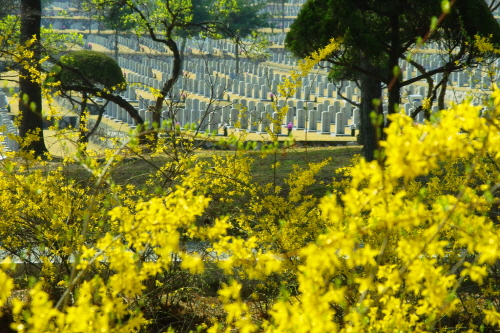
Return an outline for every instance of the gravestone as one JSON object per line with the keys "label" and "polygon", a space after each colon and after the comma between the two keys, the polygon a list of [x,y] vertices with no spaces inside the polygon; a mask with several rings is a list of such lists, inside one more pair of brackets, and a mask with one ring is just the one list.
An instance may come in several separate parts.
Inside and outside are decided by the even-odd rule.
{"label": "gravestone", "polygon": [[228,127],[229,125],[229,121],[231,117],[231,106],[227,105],[226,105],[222,107],[222,117],[221,121],[223,124],[227,124]]}
{"label": "gravestone", "polygon": [[320,134],[330,134],[330,114],[328,111],[324,111],[322,112],[321,113],[321,127]]}
{"label": "gravestone", "polygon": [[258,132],[263,134],[270,130],[269,125],[270,122],[268,117],[268,113],[266,112],[262,112],[261,115],[260,131]]}
{"label": "gravestone", "polygon": [[328,110],[327,110],[330,114],[331,123],[335,124],[335,116],[337,112],[336,107],[334,105],[330,105],[329,107],[328,105]]}
{"label": "gravestone", "polygon": [[352,123],[357,127],[355,128],[359,128],[360,124],[360,112],[359,108],[355,108],[353,111],[353,119]]}
{"label": "gravestone", "polygon": [[324,86],[323,82],[319,82],[318,85],[318,91],[317,96],[320,97],[324,97]]}
{"label": "gravestone", "polygon": [[231,108],[230,111],[230,116],[229,123],[230,127],[234,128],[236,121],[237,123],[239,112],[239,110],[235,108]]}
{"label": "gravestone", "polygon": [[467,75],[463,72],[459,72],[458,75],[458,86],[460,87],[464,87],[466,82],[465,81],[465,75]]}
{"label": "gravestone", "polygon": [[298,102],[297,100],[296,107],[298,109],[304,109],[304,101],[300,100]]}
{"label": "gravestone", "polygon": [[194,109],[196,110],[191,110],[191,123],[194,124],[195,124],[195,128],[197,129],[199,128],[200,112],[201,111]]}
{"label": "gravestone", "polygon": [[219,126],[218,117],[217,113],[213,113],[215,112],[209,114],[209,126],[208,130],[210,133],[217,132],[218,132]]}
{"label": "gravestone", "polygon": [[259,121],[258,116],[259,114],[257,110],[251,110],[250,113],[250,127],[249,131],[252,132],[257,132],[258,130]]}
{"label": "gravestone", "polygon": [[341,112],[338,112],[336,115],[335,131],[335,135],[345,135],[344,116],[345,115]]}
{"label": "gravestone", "polygon": [[294,108],[292,107],[288,107],[288,108],[285,121],[285,125],[288,125],[290,123],[294,124]]}
{"label": "gravestone", "polygon": [[240,124],[240,128],[243,129],[248,129],[249,115],[248,109],[244,109],[239,115]]}
{"label": "gravestone", "polygon": [[303,109],[298,109],[297,112],[297,129],[301,129],[299,130],[305,129],[306,121],[306,111]]}
{"label": "gravestone", "polygon": [[209,131],[209,119],[211,112],[211,106],[204,110],[201,110],[200,112],[199,123],[199,130],[203,132],[205,132]]}
{"label": "gravestone", "polygon": [[316,114],[315,110],[308,110],[309,118],[308,116],[309,121],[308,126],[308,131],[311,132],[317,132],[317,123]]}
{"label": "gravestone", "polygon": [[[182,126],[186,124],[185,119],[184,112],[185,114],[185,109],[178,108],[174,118],[173,120],[175,126],[175,122],[180,122],[178,123]],[[167,111],[165,111],[161,113],[165,115],[165,118],[163,119],[167,120],[170,116],[170,113]]]}
{"label": "gravestone", "polygon": [[330,83],[328,83],[327,86],[327,97],[329,98],[333,98],[333,95],[335,88],[334,84]]}
{"label": "gravestone", "polygon": [[240,81],[239,84],[239,90],[238,94],[242,96],[245,96],[245,87],[246,83],[244,81]]}
{"label": "gravestone", "polygon": [[423,123],[424,121],[424,113],[422,109],[417,115],[417,122],[419,123]]}
{"label": "gravestone", "polygon": [[140,109],[139,112],[140,117],[145,121],[146,121],[146,116],[147,110],[145,109]]}
{"label": "gravestone", "polygon": [[7,104],[8,106],[7,98],[4,92],[0,89],[0,109],[6,108]]}
{"label": "gravestone", "polygon": [[264,101],[268,100],[269,94],[269,89],[267,85],[261,85],[261,100]]}

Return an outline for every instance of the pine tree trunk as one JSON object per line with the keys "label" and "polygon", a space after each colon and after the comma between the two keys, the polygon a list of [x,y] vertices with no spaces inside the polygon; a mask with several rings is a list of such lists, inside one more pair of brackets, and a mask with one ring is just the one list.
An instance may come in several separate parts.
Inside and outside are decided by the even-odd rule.
{"label": "pine tree trunk", "polygon": [[450,75],[452,74],[448,72],[445,72],[443,76],[443,83],[441,87],[440,92],[438,96],[438,106],[439,110],[444,110],[445,108],[445,100],[447,87],[447,83]]}
{"label": "pine tree trunk", "polygon": [[[22,139],[26,139],[31,135],[35,135],[39,137],[35,141],[31,136],[26,144],[22,146],[23,150],[34,152],[35,156],[41,156],[48,151],[45,145],[43,134],[42,101],[42,95],[40,83],[33,79],[28,69],[21,67],[19,83],[20,90],[19,109],[21,117],[19,130],[19,134]],[[33,65],[37,71],[40,71],[40,42],[41,4],[40,0],[21,0],[21,24],[20,45],[23,46],[35,36],[36,41],[28,48],[34,52],[33,59],[22,59],[28,61],[33,61]]]}
{"label": "pine tree trunk", "polygon": [[381,102],[382,90],[380,81],[368,75],[361,75],[361,97],[360,120],[360,131],[363,147],[363,154],[366,161],[372,161],[375,157],[375,152],[379,146],[380,133],[381,129],[375,126],[372,121],[371,113],[380,114],[381,112],[381,106],[375,107],[373,103],[373,99],[379,99]]}

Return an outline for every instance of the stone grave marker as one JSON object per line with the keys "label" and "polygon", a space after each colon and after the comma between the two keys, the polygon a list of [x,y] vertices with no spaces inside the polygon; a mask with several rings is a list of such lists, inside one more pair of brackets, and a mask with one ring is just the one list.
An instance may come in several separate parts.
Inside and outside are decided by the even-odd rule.
{"label": "stone grave marker", "polygon": [[306,121],[306,111],[303,109],[298,109],[297,112],[297,129],[300,130],[305,129]]}
{"label": "stone grave marker", "polygon": [[345,115],[341,112],[338,112],[336,115],[335,131],[335,135],[345,135],[344,116]]}
{"label": "stone grave marker", "polygon": [[330,134],[330,114],[328,111],[324,111],[322,112],[321,113],[321,127],[320,134]]}
{"label": "stone grave marker", "polygon": [[311,132],[317,132],[317,126],[316,111],[314,110],[308,110],[309,117],[308,118],[309,121],[308,126],[308,131]]}

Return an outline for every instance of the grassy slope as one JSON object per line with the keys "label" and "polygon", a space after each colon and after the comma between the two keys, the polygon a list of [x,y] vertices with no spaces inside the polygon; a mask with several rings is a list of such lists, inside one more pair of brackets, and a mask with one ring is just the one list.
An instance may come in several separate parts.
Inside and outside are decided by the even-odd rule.
{"label": "grassy slope", "polygon": [[[255,160],[251,169],[254,180],[261,185],[272,183],[276,177],[276,185],[284,185],[283,181],[293,171],[293,165],[297,165],[300,168],[307,168],[308,163],[317,163],[331,157],[331,162],[318,173],[317,179],[326,183],[331,182],[334,176],[335,169],[347,166],[354,155],[361,152],[361,147],[321,147],[323,148],[293,149],[281,150],[263,157],[260,152],[247,152]],[[153,172],[167,160],[166,157],[159,157],[151,158],[145,155],[144,159],[136,158],[130,159],[118,166],[112,173],[112,177],[117,184],[131,184],[139,186],[143,184]],[[75,165],[70,168],[69,177],[84,181],[87,179],[87,173],[83,171],[81,167]],[[205,151],[197,152],[198,158],[205,160],[211,160],[212,154],[222,155],[235,153],[228,151]],[[278,161],[280,165],[274,175],[271,165]]]}

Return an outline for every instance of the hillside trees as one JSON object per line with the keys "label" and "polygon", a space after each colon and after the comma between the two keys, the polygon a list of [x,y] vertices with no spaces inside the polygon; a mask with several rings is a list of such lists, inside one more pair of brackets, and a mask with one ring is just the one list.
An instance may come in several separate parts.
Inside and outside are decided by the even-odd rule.
{"label": "hillside trees", "polygon": [[[130,9],[126,7],[118,7],[115,5],[110,8],[107,12],[103,13],[103,16],[101,17],[101,21],[104,27],[115,31],[115,38],[114,51],[115,61],[118,61],[118,49],[119,45],[118,40],[118,36],[119,32],[123,32],[130,31],[133,27],[133,22],[128,22],[125,18],[126,15],[130,15]],[[126,12],[127,8],[129,11]]]}
{"label": "hillside trees", "polygon": [[268,1],[268,7],[270,11],[270,19],[272,32],[274,32],[275,27],[276,28],[281,28],[281,29],[284,34],[285,30],[285,5],[287,2],[287,0],[280,0],[278,1]]}
{"label": "hillside trees", "polygon": [[[342,40],[344,47],[326,60],[332,63],[335,78],[357,77],[362,81],[375,80],[380,83],[369,85],[374,89],[370,94],[366,87],[361,86],[365,98],[362,102],[361,130],[364,134],[365,157],[369,160],[373,159],[373,150],[376,146],[377,136],[369,117],[365,113],[375,109],[376,113],[381,114],[381,106],[375,107],[371,105],[372,99],[381,97],[380,86],[385,85],[388,90],[388,107],[389,113],[395,112],[401,98],[400,91],[403,86],[425,79],[429,82],[429,97],[435,97],[436,91],[431,76],[437,73],[449,73],[463,68],[474,63],[480,53],[472,41],[477,33],[487,37],[492,33],[496,36],[500,35],[500,28],[493,18],[487,6],[483,6],[484,0],[469,1],[458,6],[452,6],[449,12],[441,15],[441,4],[436,1],[422,1],[418,3],[404,0],[387,2],[372,0],[352,2],[340,0],[314,0],[306,2],[286,38],[285,43],[287,48],[299,58],[327,44],[331,38]],[[418,46],[418,40],[424,38],[435,41],[447,40],[450,47],[446,48],[448,57],[439,68],[428,71],[412,59],[411,54],[412,49]],[[407,61],[416,66],[422,74],[403,82],[399,65],[402,60]],[[481,27],[465,23],[465,18],[472,19],[468,14],[472,7],[482,14],[474,17],[477,23],[479,16],[489,23]],[[431,30],[432,34],[428,34],[431,16],[445,18],[436,29]]]}
{"label": "hillside trees", "polygon": [[[213,0],[208,1],[206,0],[192,0],[192,12],[190,24],[189,28],[184,27],[180,27],[175,30],[175,34],[181,38],[180,50],[181,60],[182,62],[184,60],[186,48],[187,40],[190,38],[198,38],[205,30],[203,26],[203,22],[210,22],[212,19],[212,12],[209,10],[217,3]],[[181,61],[181,69],[183,67]]]}
{"label": "hillside trees", "polygon": [[259,12],[265,7],[266,3],[261,1],[243,0],[236,0],[236,8],[228,14],[224,21],[227,28],[225,36],[235,40],[235,45],[236,75],[239,71],[240,44],[242,43],[242,39],[249,36],[259,28],[267,26],[269,15]]}

